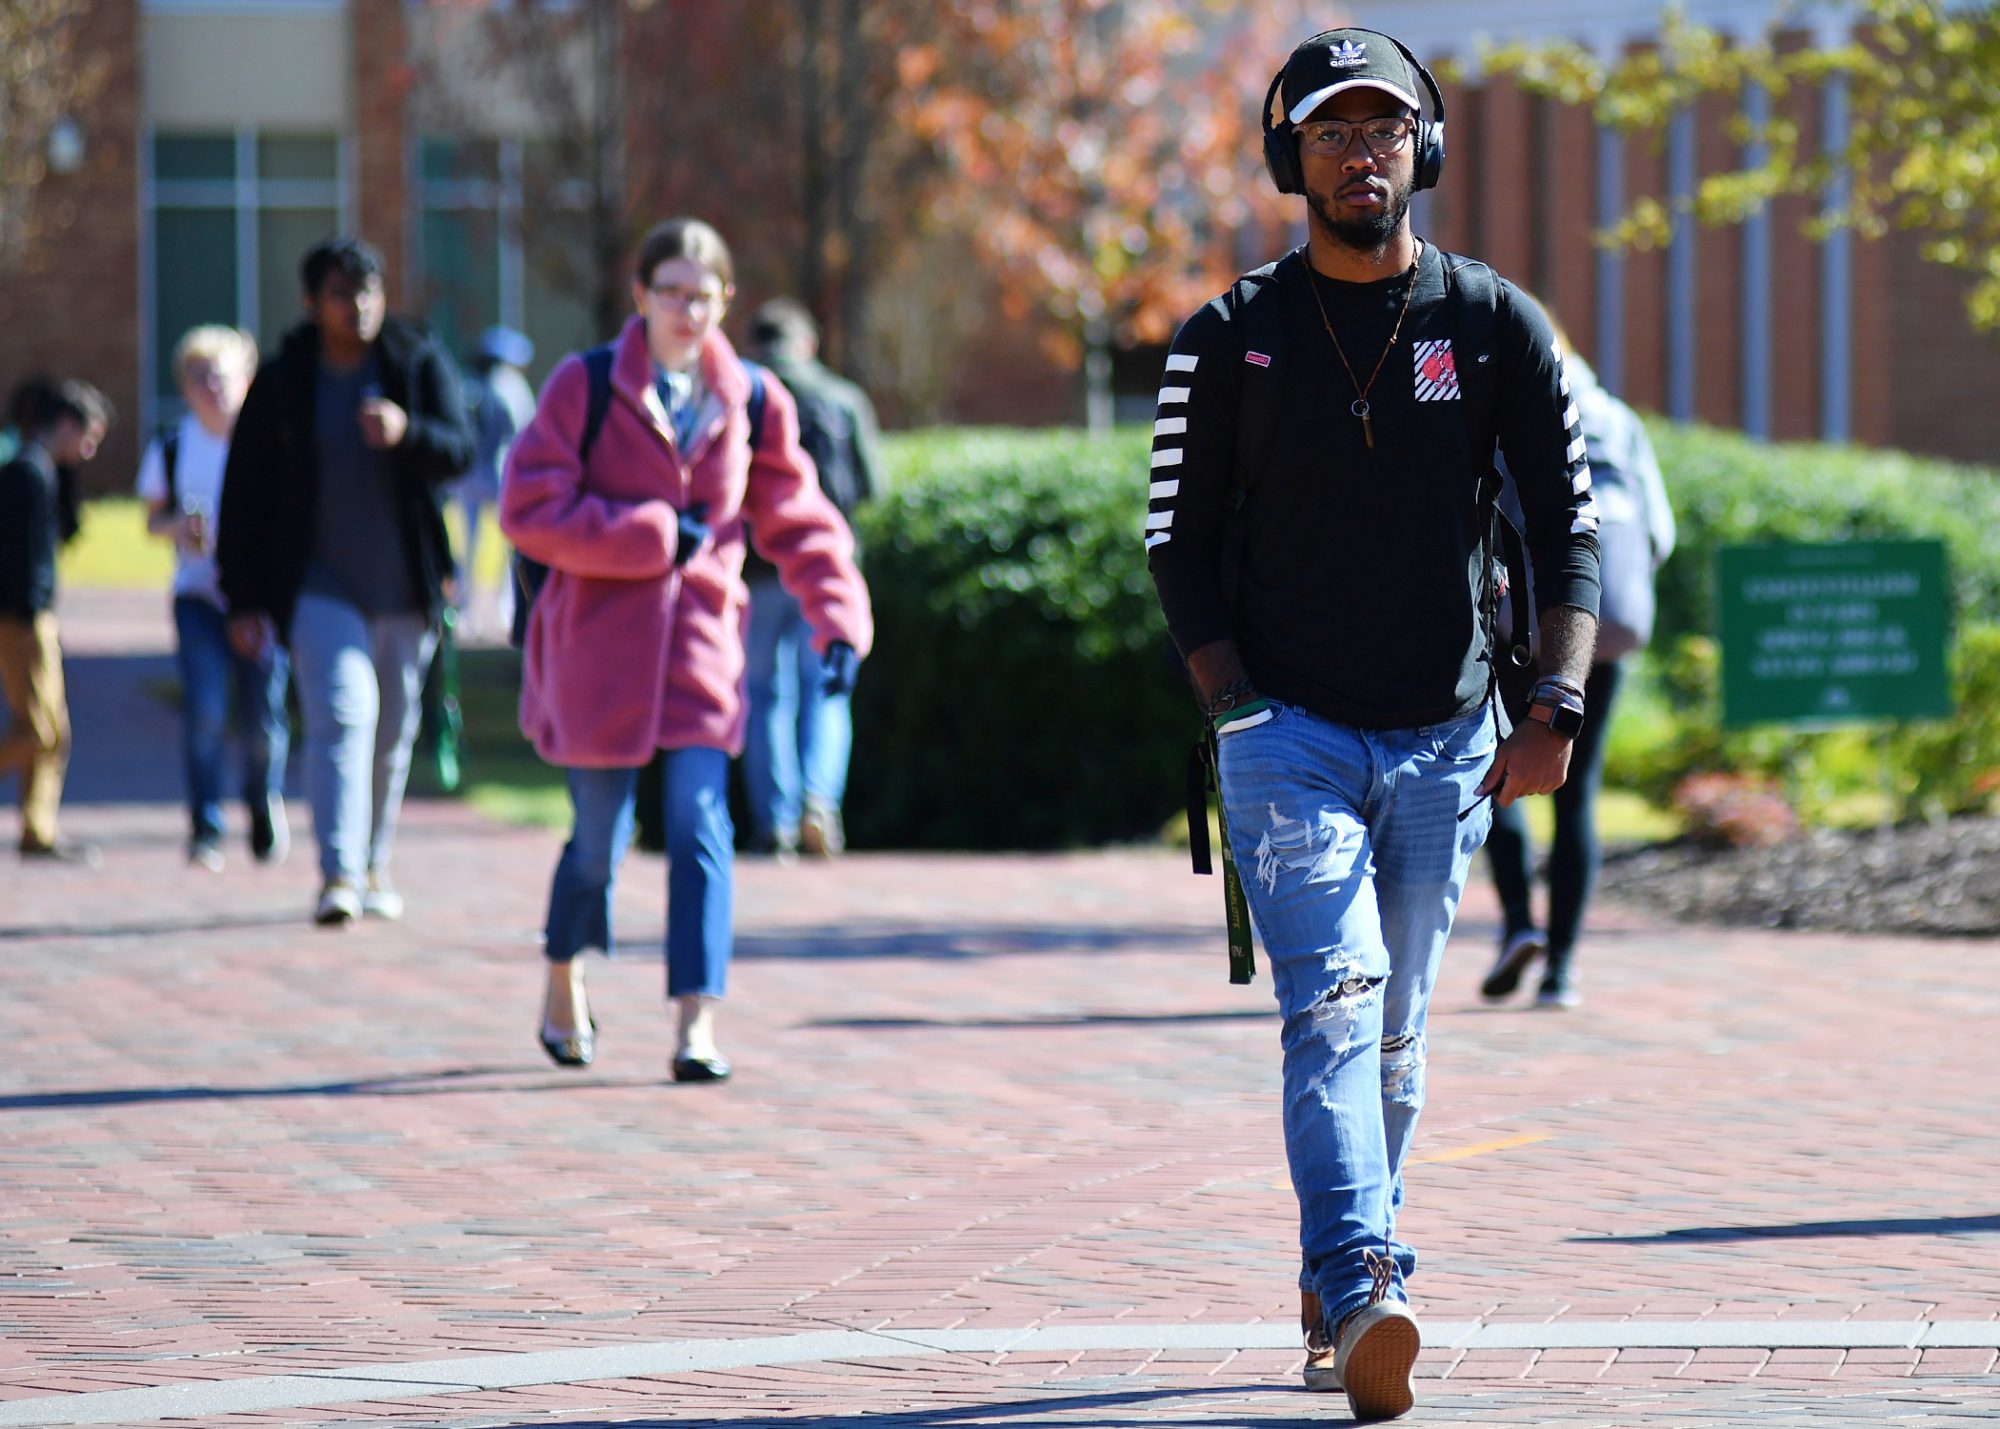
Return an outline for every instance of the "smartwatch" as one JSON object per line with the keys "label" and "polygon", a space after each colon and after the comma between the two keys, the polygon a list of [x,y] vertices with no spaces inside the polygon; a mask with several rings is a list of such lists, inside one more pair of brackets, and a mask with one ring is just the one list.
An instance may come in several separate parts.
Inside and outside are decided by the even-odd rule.
{"label": "smartwatch", "polygon": [[1554,734],[1567,740],[1574,740],[1582,730],[1586,711],[1580,702],[1566,701],[1559,703],[1536,702],[1530,705],[1526,715],[1528,719],[1544,722]]}

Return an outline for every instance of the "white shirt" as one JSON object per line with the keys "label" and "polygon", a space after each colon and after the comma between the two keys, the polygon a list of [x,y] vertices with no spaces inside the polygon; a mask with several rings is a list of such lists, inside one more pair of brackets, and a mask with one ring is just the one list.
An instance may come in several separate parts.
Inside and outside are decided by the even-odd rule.
{"label": "white shirt", "polygon": [[[196,556],[177,546],[173,593],[207,600],[219,607],[223,606],[213,554],[213,543],[229,440],[210,433],[190,414],[179,422],[175,485],[180,514],[200,513],[208,524],[209,553]],[[151,507],[168,497],[162,443],[156,439],[146,449],[137,477],[137,494]]]}

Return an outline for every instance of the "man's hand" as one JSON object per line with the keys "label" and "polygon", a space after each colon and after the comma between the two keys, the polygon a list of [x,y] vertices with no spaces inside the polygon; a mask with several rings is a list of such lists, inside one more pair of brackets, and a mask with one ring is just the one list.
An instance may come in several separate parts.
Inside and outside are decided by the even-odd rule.
{"label": "man's hand", "polygon": [[1543,722],[1530,719],[1524,721],[1497,749],[1492,766],[1475,792],[1478,796],[1492,795],[1496,806],[1504,808],[1519,798],[1556,791],[1565,782],[1573,743],[1554,732]]}
{"label": "man's hand", "polygon": [[409,416],[401,407],[381,396],[375,396],[363,399],[358,412],[364,442],[371,447],[384,450],[392,449],[401,443],[409,428]]}
{"label": "man's hand", "polygon": [[244,659],[261,663],[266,657],[275,641],[274,624],[268,615],[257,613],[231,615],[228,628],[230,643],[235,652]]}
{"label": "man's hand", "polygon": [[174,543],[182,552],[192,557],[200,557],[208,553],[209,545],[209,532],[207,519],[199,510],[183,514],[174,520],[168,531]]}

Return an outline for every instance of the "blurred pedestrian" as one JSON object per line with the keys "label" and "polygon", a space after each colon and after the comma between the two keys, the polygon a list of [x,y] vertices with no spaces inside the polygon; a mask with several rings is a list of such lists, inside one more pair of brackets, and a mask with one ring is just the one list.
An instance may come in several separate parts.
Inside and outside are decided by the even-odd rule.
{"label": "blurred pedestrian", "polygon": [[662,749],[668,864],[667,991],[679,1015],[672,1074],[679,1081],[722,1081],[732,1069],[715,1041],[714,1006],[724,996],[733,943],[733,830],[725,797],[729,757],[742,749],[746,528],[807,613],[827,685],[848,691],[872,637],[872,616],[845,522],[820,490],[799,443],[796,410],[784,388],[741,363],[719,328],[733,289],[733,262],[723,239],[706,223],[684,217],[654,227],[638,251],[632,290],[636,311],[613,346],[566,358],[546,384],[536,415],[516,442],[502,489],[500,526],[517,549],[549,570],[527,620],[520,724],[544,760],[567,769],[575,823],[554,874],[546,927],[547,984],[539,1040],[558,1065],[589,1064],[597,1030],[586,1000],[579,953],[612,949],[613,884],[632,832],[638,773]]}
{"label": "blurred pedestrian", "polygon": [[463,517],[464,535],[457,571],[457,593],[462,637],[475,637],[486,628],[489,616],[499,629],[506,629],[512,621],[512,581],[504,578],[492,592],[480,586],[478,558],[485,514],[497,501],[508,449],[518,433],[534,415],[535,395],[523,370],[534,360],[533,341],[514,329],[496,325],[482,332],[465,386],[466,406],[476,439],[472,466],[450,489]]}
{"label": "blurred pedestrian", "polygon": [[[747,638],[748,726],[743,761],[752,825],[752,848],[787,859],[800,848],[810,855],[836,857],[845,847],[841,806],[846,786],[852,739],[851,695],[825,691],[811,643],[812,629],[798,600],[786,591],[775,568],[752,550],[744,568],[752,603]],[[846,519],[876,492],[879,480],[878,428],[873,406],[860,387],[836,375],[817,360],[818,330],[809,312],[797,302],[780,298],[761,305],[750,323],[751,354],[778,377],[797,405],[801,446],[812,459],[820,488]]]}
{"label": "blurred pedestrian", "polygon": [[323,882],[313,917],[321,926],[344,926],[360,916],[400,918],[404,905],[390,878],[390,860],[419,714],[419,697],[453,563],[437,490],[467,467],[474,449],[458,376],[437,340],[420,324],[387,316],[381,257],[368,243],[333,237],[310,249],[301,264],[306,320],[293,328],[251,384],[229,447],[217,534],[217,560],[233,645],[244,658],[262,658],[278,640],[290,649],[304,721],[307,784]]}
{"label": "blurred pedestrian", "polygon": [[19,848],[22,859],[94,866],[100,859],[94,846],[59,838],[57,820],[71,737],[56,614],[57,552],[64,539],[59,472],[77,468],[94,457],[114,417],[109,403],[93,385],[75,379],[40,386],[22,404],[18,450],[0,469],[0,694],[4,694],[10,724],[0,739],[0,777],[17,772],[22,822]]}
{"label": "blurred pedestrian", "polygon": [[4,414],[0,414],[0,464],[11,461],[18,452],[39,411],[56,388],[56,380],[47,373],[32,373],[16,382],[9,394]]}
{"label": "blurred pedestrian", "polygon": [[[1581,1003],[1573,972],[1573,955],[1602,856],[1596,810],[1613,707],[1623,676],[1623,659],[1649,643],[1654,617],[1654,575],[1674,550],[1676,527],[1654,448],[1639,416],[1601,385],[1588,364],[1571,350],[1565,364],[1580,420],[1598,513],[1602,584],[1598,637],[1583,696],[1586,713],[1575,738],[1568,780],[1552,795],[1554,830],[1547,861],[1547,921],[1539,926],[1533,916],[1530,838],[1526,820],[1518,805],[1496,809],[1487,849],[1492,876],[1503,907],[1503,931],[1495,962],[1482,983],[1482,995],[1491,1002],[1509,997],[1538,958],[1547,957],[1534,1002],[1544,1008],[1571,1008]],[[1531,670],[1515,683],[1512,716],[1521,718],[1520,703],[1536,677]]]}
{"label": "blurred pedestrian", "polygon": [[249,820],[248,841],[254,859],[268,864],[283,861],[290,842],[282,795],[290,732],[285,704],[290,659],[275,641],[254,658],[238,654],[230,643],[227,614],[215,569],[215,531],[230,437],[257,365],[255,338],[241,329],[211,324],[187,331],[175,348],[171,364],[187,411],[149,446],[141,460],[136,491],[147,507],[147,530],[172,542],[177,557],[171,592],[183,710],[183,763],[190,818],[189,864],[217,873],[223,866],[225,746],[233,717],[241,748],[241,790]]}

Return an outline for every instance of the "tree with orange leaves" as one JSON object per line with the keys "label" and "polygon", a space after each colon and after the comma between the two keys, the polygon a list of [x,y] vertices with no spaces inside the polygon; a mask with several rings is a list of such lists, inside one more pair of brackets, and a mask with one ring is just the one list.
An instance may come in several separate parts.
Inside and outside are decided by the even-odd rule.
{"label": "tree with orange leaves", "polygon": [[899,51],[900,123],[941,152],[947,164],[926,198],[931,221],[966,233],[979,256],[1004,276],[1006,315],[1021,320],[1037,305],[1058,320],[1063,360],[1083,360],[1090,427],[1100,431],[1111,423],[1110,354],[1112,343],[1163,343],[1179,319],[1242,269],[1242,237],[1280,222],[1276,196],[1262,180],[1258,99],[1289,46],[1323,25],[1292,0],[1248,10],[1217,0],[947,0],[931,15],[931,34]]}

